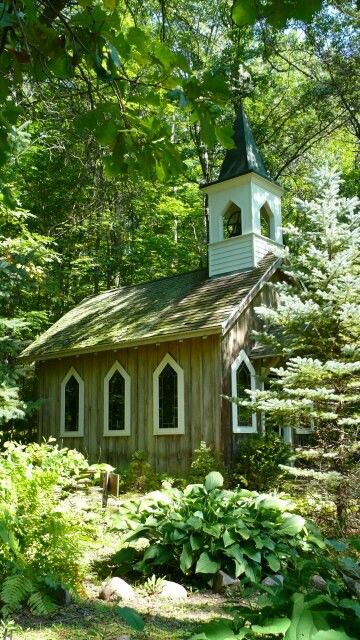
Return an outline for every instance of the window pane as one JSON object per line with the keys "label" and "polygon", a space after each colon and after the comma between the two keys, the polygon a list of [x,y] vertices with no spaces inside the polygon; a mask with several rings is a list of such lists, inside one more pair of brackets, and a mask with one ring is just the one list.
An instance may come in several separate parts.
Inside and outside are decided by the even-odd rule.
{"label": "window pane", "polygon": [[159,428],[164,429],[176,429],[178,426],[178,419],[177,398],[178,394],[177,383],[177,374],[171,366],[167,364],[160,374],[159,377]]}
{"label": "window pane", "polygon": [[270,217],[268,212],[265,206],[262,206],[260,210],[261,231],[261,235],[265,237],[270,238],[271,231],[270,226]]}
{"label": "window pane", "polygon": [[236,237],[242,234],[242,230],[241,209],[233,205],[232,205],[227,212],[224,217],[224,238]]}
{"label": "window pane", "polygon": [[66,384],[65,389],[65,431],[79,431],[79,384],[75,377],[72,375]]}
{"label": "window pane", "polygon": [[109,419],[108,430],[125,430],[125,380],[119,371],[115,371],[109,382]]}
{"label": "window pane", "polygon": [[[248,394],[244,391],[247,389],[251,389],[251,375],[245,363],[243,361],[238,368],[236,373],[237,395],[238,398],[244,400],[249,398]],[[238,405],[238,424],[242,426],[252,426],[252,416],[250,411],[246,408]]]}

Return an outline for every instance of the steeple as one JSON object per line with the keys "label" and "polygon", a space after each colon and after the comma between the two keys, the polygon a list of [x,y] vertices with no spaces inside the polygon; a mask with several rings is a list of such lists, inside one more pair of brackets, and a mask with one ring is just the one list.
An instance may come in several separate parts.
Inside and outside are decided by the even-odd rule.
{"label": "steeple", "polygon": [[272,180],[267,172],[250,127],[242,107],[239,107],[234,126],[234,148],[227,150],[220,170],[219,179],[201,187],[208,196],[209,214],[209,275],[214,276],[254,268],[265,255],[270,252],[277,254],[282,247],[281,204],[282,187]]}
{"label": "steeple", "polygon": [[257,147],[252,131],[242,106],[239,107],[233,128],[234,132],[233,137],[235,147],[227,151],[220,170],[218,182],[222,182],[229,179],[253,172],[269,180],[269,176],[266,169],[260,152]]}

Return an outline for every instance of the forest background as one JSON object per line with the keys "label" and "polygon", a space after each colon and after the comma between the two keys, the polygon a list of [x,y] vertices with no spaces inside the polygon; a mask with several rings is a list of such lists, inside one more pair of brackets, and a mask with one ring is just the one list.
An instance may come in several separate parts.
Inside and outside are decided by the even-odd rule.
{"label": "forest background", "polygon": [[286,188],[283,200],[284,223],[302,224],[293,198],[310,199],[315,193],[308,179],[314,170],[326,163],[342,172],[342,195],[351,197],[357,194],[359,171],[358,141],[360,136],[358,68],[359,64],[358,15],[355,2],[282,1],[222,0],[125,1],[25,2],[0,2],[0,426],[6,431],[32,427],[36,407],[33,368],[19,364],[16,357],[27,342],[82,299],[106,289],[196,269],[206,264],[207,206],[198,189],[199,182],[216,179],[225,148],[230,147],[234,110],[242,102],[271,176]]}

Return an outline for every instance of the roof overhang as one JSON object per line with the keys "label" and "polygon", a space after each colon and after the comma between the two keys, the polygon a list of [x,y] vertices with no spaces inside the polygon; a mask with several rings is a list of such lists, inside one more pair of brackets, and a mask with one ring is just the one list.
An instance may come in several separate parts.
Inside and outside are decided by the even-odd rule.
{"label": "roof overhang", "polygon": [[251,181],[260,186],[271,191],[277,195],[281,196],[285,191],[283,187],[275,181],[268,179],[253,171],[244,173],[226,180],[219,181],[219,180],[199,186],[200,189],[205,193],[214,193],[218,191],[222,191],[226,188],[230,188],[239,185],[244,184]]}
{"label": "roof overhang", "polygon": [[27,356],[20,354],[19,358],[24,362],[36,362],[60,359],[67,357],[78,357],[85,354],[95,353],[99,352],[116,351],[128,348],[137,348],[144,346],[157,344],[174,341],[180,341],[195,338],[206,338],[212,335],[217,335],[221,336],[222,330],[221,326],[215,326],[210,328],[188,331],[178,332],[170,334],[156,335],[141,338],[137,340],[121,341],[121,342],[102,345],[94,345],[82,348],[64,350],[50,353]]}

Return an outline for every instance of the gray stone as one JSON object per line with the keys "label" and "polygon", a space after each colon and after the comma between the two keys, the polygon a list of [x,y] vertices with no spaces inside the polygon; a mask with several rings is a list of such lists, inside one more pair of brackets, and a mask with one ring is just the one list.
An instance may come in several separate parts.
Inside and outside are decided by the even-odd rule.
{"label": "gray stone", "polygon": [[274,586],[278,587],[283,585],[284,578],[282,575],[278,574],[274,574],[273,576],[268,576],[262,580],[262,584],[268,586],[272,587]]}
{"label": "gray stone", "polygon": [[112,599],[125,600],[133,600],[135,597],[135,593],[131,586],[127,582],[122,579],[118,577],[113,577],[106,582],[102,586],[99,594],[99,598],[108,601]]}
{"label": "gray stone", "polygon": [[322,592],[326,592],[327,590],[327,584],[325,580],[320,575],[316,574],[314,574],[310,579],[310,585],[315,589],[318,591]]}
{"label": "gray stone", "polygon": [[240,585],[240,580],[233,578],[224,571],[220,570],[215,575],[213,580],[212,587],[213,591],[217,592],[221,592],[225,588],[230,587],[234,587]]}
{"label": "gray stone", "polygon": [[185,600],[187,597],[187,592],[185,588],[181,585],[177,583],[165,580],[163,582],[163,586],[159,595],[162,598],[172,600]]}

